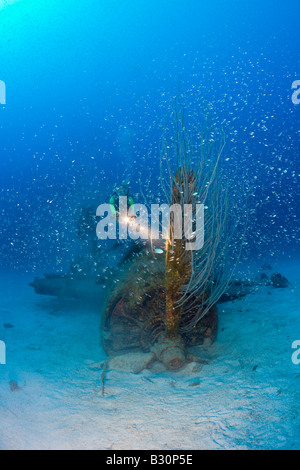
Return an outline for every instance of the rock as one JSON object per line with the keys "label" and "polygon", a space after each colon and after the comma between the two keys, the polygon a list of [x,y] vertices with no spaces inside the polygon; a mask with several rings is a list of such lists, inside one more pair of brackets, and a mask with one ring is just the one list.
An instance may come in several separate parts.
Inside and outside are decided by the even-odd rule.
{"label": "rock", "polygon": [[272,270],[272,266],[269,264],[264,264],[262,267],[263,270]]}
{"label": "rock", "polygon": [[13,380],[9,382],[10,391],[13,392],[19,391],[20,389],[20,388],[17,382]]}
{"label": "rock", "polygon": [[260,281],[261,281],[263,282],[268,280],[268,277],[266,273],[264,272],[260,274]]}
{"label": "rock", "polygon": [[229,286],[227,290],[220,298],[218,302],[219,303],[223,303],[234,300],[240,299],[253,291],[254,284],[251,282],[239,280],[236,280]]}
{"label": "rock", "polygon": [[279,273],[274,273],[271,277],[271,282],[274,287],[279,288],[287,288],[289,285],[289,281],[283,276]]}
{"label": "rock", "polygon": [[192,387],[199,386],[200,384],[200,382],[192,382],[194,383],[190,383],[189,386]]}

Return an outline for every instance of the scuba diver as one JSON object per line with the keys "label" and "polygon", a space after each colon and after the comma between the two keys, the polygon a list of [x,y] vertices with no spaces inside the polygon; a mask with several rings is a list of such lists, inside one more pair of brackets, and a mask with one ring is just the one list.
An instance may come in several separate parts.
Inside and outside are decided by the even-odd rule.
{"label": "scuba diver", "polygon": [[112,195],[109,200],[109,202],[111,209],[113,215],[116,215],[117,219],[119,216],[119,203],[120,197],[127,197],[127,212],[134,207],[134,202],[132,196],[130,195],[130,191],[129,182],[123,181],[121,185],[115,189]]}
{"label": "scuba diver", "polygon": [[[130,189],[130,184],[128,180],[124,180],[121,185],[115,188],[113,193],[109,200],[109,204],[111,209],[112,215],[115,215],[120,224],[129,224],[135,220],[137,216],[134,212],[134,201]],[[134,256],[139,253],[143,250],[145,244],[138,241],[134,241],[129,238],[125,240],[118,239],[114,242],[113,249],[119,248],[120,259],[118,263],[118,267],[122,266],[124,262],[128,261]],[[122,219],[122,212],[120,209],[120,197],[127,197],[127,215]]]}
{"label": "scuba diver", "polygon": [[[131,240],[106,240],[104,244],[98,238],[96,232],[97,221],[96,210],[93,205],[84,205],[81,209],[79,219],[77,223],[76,232],[77,239],[80,241],[79,252],[72,262],[69,270],[74,278],[84,278],[90,275],[95,275],[97,283],[102,284],[105,277],[113,277],[115,271],[113,266],[117,267],[141,249]],[[120,215],[119,210],[120,197],[127,197],[127,214],[134,206],[134,202],[130,192],[129,182],[123,181],[121,185],[115,188],[109,200],[109,204],[112,214],[119,220]],[[132,220],[137,216],[132,216],[128,215],[128,221]]]}

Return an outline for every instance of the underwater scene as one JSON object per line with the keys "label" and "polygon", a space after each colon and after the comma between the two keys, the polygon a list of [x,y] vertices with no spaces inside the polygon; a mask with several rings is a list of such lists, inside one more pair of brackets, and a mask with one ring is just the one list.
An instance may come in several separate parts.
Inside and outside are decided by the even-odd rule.
{"label": "underwater scene", "polygon": [[141,461],[118,461],[118,451],[157,451],[168,453],[207,450],[300,450],[300,281],[299,216],[300,98],[299,5],[297,1],[239,0],[0,0],[0,450],[103,450],[115,458],[108,464],[128,464],[142,467]]}

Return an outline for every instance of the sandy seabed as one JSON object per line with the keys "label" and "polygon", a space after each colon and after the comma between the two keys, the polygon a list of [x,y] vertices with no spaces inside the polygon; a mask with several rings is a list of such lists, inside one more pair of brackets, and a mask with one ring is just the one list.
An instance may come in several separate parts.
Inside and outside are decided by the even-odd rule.
{"label": "sandy seabed", "polygon": [[0,274],[0,339],[7,344],[7,365],[0,365],[0,449],[153,449],[157,450],[228,449],[300,449],[300,366],[292,363],[292,342],[300,339],[300,276],[299,263],[280,265],[280,270],[291,282],[291,287],[284,289],[260,287],[243,299],[219,305],[220,326],[217,340],[211,348],[201,353],[212,361],[199,370],[192,364],[177,372],[146,370],[138,375],[110,370],[106,373],[104,398],[101,394],[101,371],[91,369],[90,365],[106,358],[101,348],[99,327],[101,306],[94,310],[76,305],[59,305],[54,300],[36,296],[28,284],[34,275]]}

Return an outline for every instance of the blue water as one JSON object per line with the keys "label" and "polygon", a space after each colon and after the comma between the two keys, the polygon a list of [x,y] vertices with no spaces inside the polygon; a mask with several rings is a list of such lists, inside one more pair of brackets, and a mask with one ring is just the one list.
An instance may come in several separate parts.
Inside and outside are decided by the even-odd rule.
{"label": "blue water", "polygon": [[297,2],[274,2],[200,1],[100,1],[73,2],[64,0],[56,4],[47,1],[19,0],[1,9],[0,79],[7,84],[6,106],[0,108],[1,177],[1,259],[5,268],[38,269],[46,265],[50,268],[69,253],[72,237],[69,230],[74,218],[75,197],[91,197],[98,190],[99,205],[110,190],[129,165],[133,185],[141,170],[151,166],[152,159],[158,157],[161,137],[161,124],[167,115],[180,86],[184,104],[190,112],[199,109],[210,102],[219,121],[225,120],[226,145],[224,153],[230,173],[251,185],[249,204],[255,213],[252,218],[247,240],[253,252],[269,256],[295,255],[299,231],[299,215],[297,174],[299,170],[299,107],[291,102],[293,80],[299,79]]}
{"label": "blue water", "polygon": [[299,205],[300,105],[292,102],[292,83],[300,78],[299,37],[299,6],[297,1],[173,0],[61,0],[57,2],[42,0],[0,1],[0,80],[6,84],[6,104],[0,106],[0,269],[3,274],[13,271],[34,276],[46,272],[65,272],[78,247],[75,231],[80,207],[85,204],[98,205],[108,201],[114,187],[126,177],[136,198],[141,197],[141,184],[145,191],[155,191],[164,122],[169,120],[175,97],[179,96],[186,112],[190,128],[196,135],[204,109],[210,109],[213,121],[223,126],[226,144],[220,163],[226,181],[248,215],[242,260],[244,264],[282,263],[297,266],[299,255]]}

